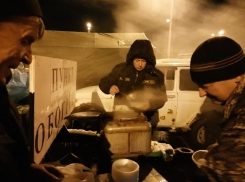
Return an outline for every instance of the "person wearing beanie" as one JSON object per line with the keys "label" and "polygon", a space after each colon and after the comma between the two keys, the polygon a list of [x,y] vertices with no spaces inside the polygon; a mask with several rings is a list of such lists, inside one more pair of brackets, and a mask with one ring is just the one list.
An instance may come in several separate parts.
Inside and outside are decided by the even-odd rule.
{"label": "person wearing beanie", "polygon": [[[126,62],[122,62],[115,66],[109,74],[100,80],[99,86],[102,92],[108,94],[115,95],[114,106],[119,105],[126,105],[133,109],[143,113],[147,118],[149,122],[156,111],[156,110],[164,106],[164,105],[167,100],[166,91],[164,83],[164,76],[162,72],[155,67],[156,63],[156,59],[154,53],[150,40],[135,40],[131,46],[128,53],[126,58]],[[134,100],[140,101],[145,104],[138,106],[130,104],[127,101],[128,96],[134,93]]]}
{"label": "person wearing beanie", "polygon": [[22,62],[29,65],[32,61],[32,54],[31,47],[32,43],[41,38],[42,38],[44,31],[44,24],[41,18],[42,14],[37,0],[1,0],[0,3],[0,81],[0,182],[32,182],[39,181],[46,182],[51,182],[59,181],[59,178],[64,176],[53,166],[49,165],[40,165],[32,162],[30,151],[28,149],[27,137],[20,120],[20,116],[9,96],[5,85],[11,80],[11,68],[14,69]]}
{"label": "person wearing beanie", "polygon": [[223,120],[220,123],[220,130],[218,139],[216,143],[208,147],[208,152],[201,168],[202,170],[207,176],[211,182],[240,182],[245,181],[245,100],[245,55],[240,45],[232,39],[224,36],[219,36],[207,40],[200,44],[194,52],[191,58],[190,69],[191,78],[199,87],[199,93],[200,97],[208,97],[216,104],[225,105]]}

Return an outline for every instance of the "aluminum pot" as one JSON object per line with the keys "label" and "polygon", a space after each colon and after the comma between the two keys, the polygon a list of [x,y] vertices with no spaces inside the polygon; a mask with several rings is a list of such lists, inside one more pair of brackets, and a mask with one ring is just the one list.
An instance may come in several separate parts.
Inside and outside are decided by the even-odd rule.
{"label": "aluminum pot", "polygon": [[99,117],[103,114],[101,112],[93,111],[80,111],[82,112],[78,112],[72,113],[64,119],[75,119],[86,118],[90,118]]}
{"label": "aluminum pot", "polygon": [[64,118],[69,120],[69,123],[67,127],[73,129],[81,129],[89,131],[89,130],[96,131],[97,131],[99,134],[104,125],[103,123],[105,118],[105,114],[101,109],[94,105],[90,104],[82,104],[79,106],[75,107],[69,116],[68,116]]}
{"label": "aluminum pot", "polygon": [[130,109],[127,105],[115,105],[114,107],[113,116],[114,120],[120,120],[124,118],[135,118],[140,116],[140,112]]}

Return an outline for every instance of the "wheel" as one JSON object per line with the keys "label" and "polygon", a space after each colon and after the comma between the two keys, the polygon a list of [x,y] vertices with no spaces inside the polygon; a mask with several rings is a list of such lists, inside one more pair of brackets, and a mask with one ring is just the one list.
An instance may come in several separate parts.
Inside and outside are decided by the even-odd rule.
{"label": "wheel", "polygon": [[200,117],[191,125],[190,136],[190,144],[192,149],[196,150],[205,149],[210,145],[216,142],[218,137],[219,131],[219,122],[221,121],[222,117],[222,115],[220,114],[217,114],[213,115],[204,115]]}

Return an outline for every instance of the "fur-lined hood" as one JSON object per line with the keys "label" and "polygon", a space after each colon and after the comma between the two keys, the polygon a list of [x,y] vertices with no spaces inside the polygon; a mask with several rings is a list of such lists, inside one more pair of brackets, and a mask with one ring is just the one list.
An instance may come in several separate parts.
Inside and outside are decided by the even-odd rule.
{"label": "fur-lined hood", "polygon": [[134,58],[141,58],[146,60],[149,65],[155,66],[156,64],[156,60],[152,46],[150,41],[148,40],[135,40],[131,46],[127,55],[127,56],[126,60],[127,64],[132,64]]}

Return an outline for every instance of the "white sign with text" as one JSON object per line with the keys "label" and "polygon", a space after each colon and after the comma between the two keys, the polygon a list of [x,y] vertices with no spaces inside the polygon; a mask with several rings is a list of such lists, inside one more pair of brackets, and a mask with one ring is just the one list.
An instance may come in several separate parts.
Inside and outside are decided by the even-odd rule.
{"label": "white sign with text", "polygon": [[76,81],[77,63],[73,61],[47,57],[39,56],[33,56],[33,62],[30,66],[30,92],[34,94],[34,116],[33,137],[34,163],[40,163],[52,143],[56,137],[59,131],[64,124],[64,117],[68,116],[74,108],[75,104]]}

